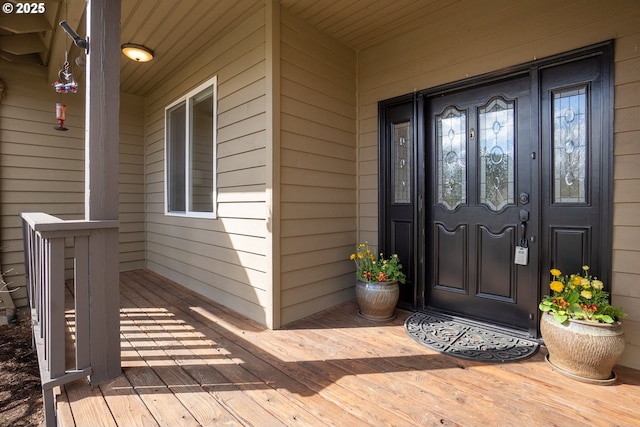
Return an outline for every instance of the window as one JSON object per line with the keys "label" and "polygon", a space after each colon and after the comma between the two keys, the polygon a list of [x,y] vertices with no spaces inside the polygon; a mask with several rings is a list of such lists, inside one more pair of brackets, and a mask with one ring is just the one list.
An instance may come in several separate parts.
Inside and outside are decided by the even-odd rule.
{"label": "window", "polygon": [[216,76],[167,107],[165,113],[165,214],[206,218],[215,218],[216,174],[215,168],[216,162]]}

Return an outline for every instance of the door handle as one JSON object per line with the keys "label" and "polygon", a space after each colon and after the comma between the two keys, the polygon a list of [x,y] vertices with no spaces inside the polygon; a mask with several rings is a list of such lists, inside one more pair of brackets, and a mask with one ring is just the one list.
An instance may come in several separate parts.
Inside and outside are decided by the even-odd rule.
{"label": "door handle", "polygon": [[529,211],[522,209],[519,213],[519,219],[521,222],[525,222],[529,220]]}
{"label": "door handle", "polygon": [[519,200],[521,204],[525,205],[529,203],[529,194],[525,192],[521,192],[519,196]]}

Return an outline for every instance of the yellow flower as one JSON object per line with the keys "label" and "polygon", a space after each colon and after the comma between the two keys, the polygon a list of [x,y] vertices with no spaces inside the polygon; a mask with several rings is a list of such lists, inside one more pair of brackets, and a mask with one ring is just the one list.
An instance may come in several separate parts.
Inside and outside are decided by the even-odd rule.
{"label": "yellow flower", "polygon": [[357,258],[359,259],[363,259],[363,254],[360,252],[357,253]]}
{"label": "yellow flower", "polygon": [[580,283],[582,287],[586,288],[590,288],[591,286],[589,279],[583,278]]}
{"label": "yellow flower", "polygon": [[589,266],[587,265],[583,265],[582,268],[584,271],[588,271],[589,270]]}
{"label": "yellow flower", "polygon": [[599,290],[603,289],[604,285],[602,281],[596,279],[591,282],[592,287],[597,290]]}
{"label": "yellow flower", "polygon": [[553,281],[550,283],[550,287],[553,291],[557,292],[561,292],[564,290],[564,286],[562,282],[558,281]]}
{"label": "yellow flower", "polygon": [[590,291],[584,290],[583,290],[580,295],[584,298],[587,299],[591,299],[592,297],[592,293]]}
{"label": "yellow flower", "polygon": [[580,276],[576,276],[572,278],[572,281],[573,285],[581,285],[582,283],[582,278]]}
{"label": "yellow flower", "polygon": [[551,269],[550,272],[552,276],[557,277],[561,275],[561,271],[557,269],[553,268],[555,269]]}
{"label": "yellow flower", "polygon": [[355,260],[356,256],[355,252],[354,254],[353,252],[350,256],[350,260]]}
{"label": "yellow flower", "polygon": [[366,249],[365,253],[368,255],[372,254],[371,253],[370,249]]}

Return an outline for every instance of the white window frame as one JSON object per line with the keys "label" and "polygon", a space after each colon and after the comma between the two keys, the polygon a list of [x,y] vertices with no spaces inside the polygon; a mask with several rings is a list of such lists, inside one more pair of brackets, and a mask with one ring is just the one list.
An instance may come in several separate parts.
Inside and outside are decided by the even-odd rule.
{"label": "white window frame", "polygon": [[[165,107],[164,123],[165,129],[164,154],[164,207],[165,215],[172,216],[198,218],[208,218],[213,219],[217,218],[217,108],[217,76],[213,77]],[[213,141],[212,158],[213,171],[212,212],[190,211],[191,199],[191,157],[191,112],[189,106],[189,100],[209,87],[213,87]],[[170,163],[169,154],[169,136],[168,115],[169,111],[179,104],[185,102],[185,190],[185,211],[169,211],[169,167]]]}

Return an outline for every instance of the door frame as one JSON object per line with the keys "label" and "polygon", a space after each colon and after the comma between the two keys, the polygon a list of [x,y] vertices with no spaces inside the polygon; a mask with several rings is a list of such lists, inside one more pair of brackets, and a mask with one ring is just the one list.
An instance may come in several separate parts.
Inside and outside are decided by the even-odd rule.
{"label": "door frame", "polygon": [[[409,102],[413,103],[414,113],[413,119],[415,142],[414,205],[414,236],[413,249],[415,256],[413,271],[404,273],[413,275],[414,280],[413,301],[406,301],[398,306],[412,310],[420,310],[427,307],[427,271],[430,267],[425,264],[428,258],[426,229],[429,212],[424,202],[427,189],[425,171],[430,162],[426,145],[428,128],[424,118],[429,98],[457,91],[480,86],[520,74],[530,74],[531,81],[532,137],[536,142],[539,160],[542,149],[540,74],[543,69],[594,56],[601,56],[602,86],[602,127],[598,136],[601,140],[602,154],[599,164],[601,168],[602,189],[600,201],[602,236],[600,243],[602,249],[600,278],[610,286],[611,281],[613,225],[613,196],[614,82],[613,69],[614,41],[610,40],[600,43],[462,80],[452,82],[379,102],[378,160],[379,182],[378,200],[379,224],[378,243],[381,250],[390,247],[389,238],[384,231],[387,218],[386,196],[389,189],[385,186],[390,172],[388,142],[385,138],[387,124],[385,110],[391,106]],[[544,221],[541,217],[536,230],[530,230],[537,236],[534,245],[535,251],[530,251],[530,265],[539,271],[537,289],[532,293],[538,297],[531,300],[528,331],[529,335],[539,337],[539,315],[538,304],[542,296],[548,293],[548,277],[541,270],[546,262],[537,255],[543,250],[539,245]],[[541,215],[542,211],[541,182],[542,162],[537,160],[531,171],[532,182],[531,193],[536,195],[530,207]],[[532,280],[537,275],[532,273]]]}
{"label": "door frame", "polygon": [[418,229],[415,219],[421,215],[423,210],[420,201],[424,191],[424,157],[419,154],[424,148],[420,146],[420,139],[418,134],[419,126],[418,121],[422,121],[416,109],[416,94],[412,93],[379,102],[378,109],[379,128],[378,135],[378,244],[379,251],[389,255],[393,250],[394,245],[391,241],[391,236],[386,233],[387,226],[391,221],[388,209],[384,208],[390,195],[391,167],[385,166],[391,164],[391,150],[389,149],[390,111],[399,106],[410,107],[412,112],[411,120],[413,124],[412,133],[414,143],[412,155],[415,172],[412,176],[411,189],[411,195],[413,202],[413,232],[414,238],[411,243],[411,250],[414,255],[411,272],[405,268],[403,272],[408,276],[410,282],[414,283],[409,302],[402,297],[398,303],[398,307],[410,310],[418,310],[424,306],[424,291],[420,292],[420,288],[424,289],[424,269],[421,265],[424,259],[423,248],[415,237]]}

